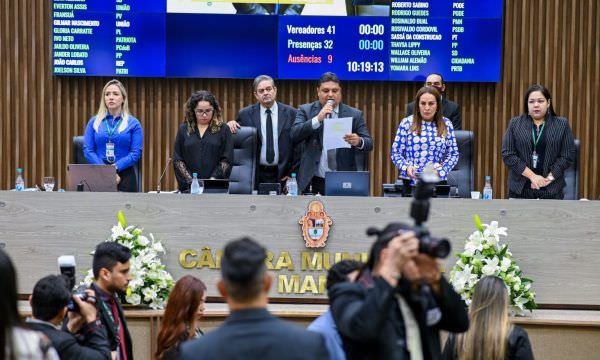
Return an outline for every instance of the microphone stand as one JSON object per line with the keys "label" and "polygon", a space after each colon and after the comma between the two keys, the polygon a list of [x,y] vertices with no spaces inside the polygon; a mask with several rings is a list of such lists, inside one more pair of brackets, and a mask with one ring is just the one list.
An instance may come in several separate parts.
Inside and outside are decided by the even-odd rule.
{"label": "microphone stand", "polygon": [[172,160],[170,156],[167,160],[167,163],[160,177],[159,178],[157,186],[157,193],[160,193],[161,189],[161,184],[162,180],[165,175],[166,171],[170,164]]}

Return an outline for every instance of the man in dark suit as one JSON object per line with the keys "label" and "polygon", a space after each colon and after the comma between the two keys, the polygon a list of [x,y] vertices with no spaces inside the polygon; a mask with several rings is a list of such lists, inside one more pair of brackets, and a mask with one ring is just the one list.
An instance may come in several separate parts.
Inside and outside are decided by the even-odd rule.
{"label": "man in dark suit", "polygon": [[123,311],[117,294],[126,290],[131,279],[130,268],[130,259],[132,254],[130,249],[118,243],[109,241],[100,243],[96,248],[94,254],[92,268],[95,280],[90,288],[95,291],[99,318],[107,331],[111,351],[116,351],[118,355],[118,360],[133,360],[133,353],[132,342]]}
{"label": "man in dark suit", "polygon": [[[111,354],[107,337],[106,331],[97,318],[96,305],[81,300],[78,296],[72,296],[67,280],[64,276],[48,275],[37,282],[29,299],[33,317],[27,319],[27,324],[31,329],[42,332],[47,336],[62,359],[111,359]],[[67,306],[70,300],[79,307],[76,311],[67,311]],[[89,296],[95,296],[93,291],[87,290]],[[68,321],[62,326],[68,312]]]}
{"label": "man in dark suit", "polygon": [[[442,112],[444,117],[448,118],[452,122],[454,130],[461,130],[462,123],[460,106],[457,103],[450,100],[445,96],[445,92],[446,86],[442,76],[436,73],[432,73],[427,76],[425,83],[426,86],[431,86],[437,89],[442,96]],[[413,101],[406,105],[406,117],[413,115],[415,102]]]}
{"label": "man in dark suit", "polygon": [[[366,155],[373,149],[373,141],[368,131],[362,111],[342,103],[342,91],[339,78],[333,72],[325,72],[319,79],[317,89],[318,100],[308,104],[300,105],[291,132],[292,140],[301,146],[300,165],[298,177],[298,187],[300,191],[324,194],[324,179],[326,171],[356,171],[358,158]],[[323,122],[330,118],[345,118],[352,117],[352,132],[345,135],[344,140],[351,145],[350,148],[341,148],[328,150],[323,148]]]}
{"label": "man in dark suit", "polygon": [[253,80],[253,93],[258,102],[253,105],[241,109],[236,120],[227,122],[233,134],[241,126],[249,126],[257,128],[258,138],[255,187],[258,188],[259,183],[279,183],[283,186],[286,180],[296,171],[297,161],[295,154],[294,145],[290,137],[290,131],[296,115],[296,110],[290,106],[276,101],[277,89],[273,79],[267,75],[260,75]]}
{"label": "man in dark suit", "polygon": [[181,359],[258,359],[262,360],[277,359],[328,359],[328,355],[321,335],[307,331],[274,316],[267,310],[268,293],[272,283],[272,276],[267,272],[265,262],[266,250],[256,242],[248,238],[244,238],[226,244],[221,261],[221,278],[217,284],[219,292],[227,301],[231,314],[219,328],[198,339],[182,344]]}

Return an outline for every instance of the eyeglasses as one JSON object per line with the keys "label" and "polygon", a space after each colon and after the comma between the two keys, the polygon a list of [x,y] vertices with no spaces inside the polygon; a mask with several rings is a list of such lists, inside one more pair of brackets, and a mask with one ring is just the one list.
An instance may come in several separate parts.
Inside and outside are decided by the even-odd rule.
{"label": "eyeglasses", "polygon": [[202,110],[200,109],[196,109],[195,112],[196,115],[200,116],[204,115],[206,116],[210,114],[215,110],[213,109]]}

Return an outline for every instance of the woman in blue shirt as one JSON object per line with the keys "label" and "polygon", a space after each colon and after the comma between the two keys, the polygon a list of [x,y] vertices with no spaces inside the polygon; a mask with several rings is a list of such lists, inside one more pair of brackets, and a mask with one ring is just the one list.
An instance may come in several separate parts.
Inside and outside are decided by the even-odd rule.
{"label": "woman in blue shirt", "polygon": [[127,92],[120,80],[112,79],[104,86],[99,108],[97,114],[89,120],[84,135],[84,154],[87,161],[91,164],[112,164],[117,170],[118,191],[138,192],[137,177],[134,170],[134,166],[141,158],[143,146],[143,131],[139,120],[129,113]]}
{"label": "woman in blue shirt", "polygon": [[391,157],[393,162],[400,171],[401,178],[410,180],[411,185],[414,185],[426,166],[430,164],[436,169],[441,180],[445,181],[449,172],[453,169],[457,162],[459,154],[452,124],[450,120],[442,116],[441,101],[440,93],[434,87],[424,86],[417,93],[415,101],[419,106],[415,106],[414,113],[401,121],[392,146]]}

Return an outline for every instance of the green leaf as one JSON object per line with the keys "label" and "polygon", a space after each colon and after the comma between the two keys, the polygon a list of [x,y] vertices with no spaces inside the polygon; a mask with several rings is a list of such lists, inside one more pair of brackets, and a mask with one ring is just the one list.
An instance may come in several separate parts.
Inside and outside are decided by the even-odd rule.
{"label": "green leaf", "polygon": [[500,255],[503,256],[505,255],[507,250],[508,250],[508,245],[504,245],[501,251],[500,250]]}
{"label": "green leaf", "polygon": [[478,215],[476,213],[474,216],[474,219],[477,230],[483,233],[483,229],[484,230],[480,219]]}
{"label": "green leaf", "polygon": [[124,214],[121,209],[120,211],[119,209],[118,214],[118,220],[122,227],[125,228],[126,226],[126,222]]}

